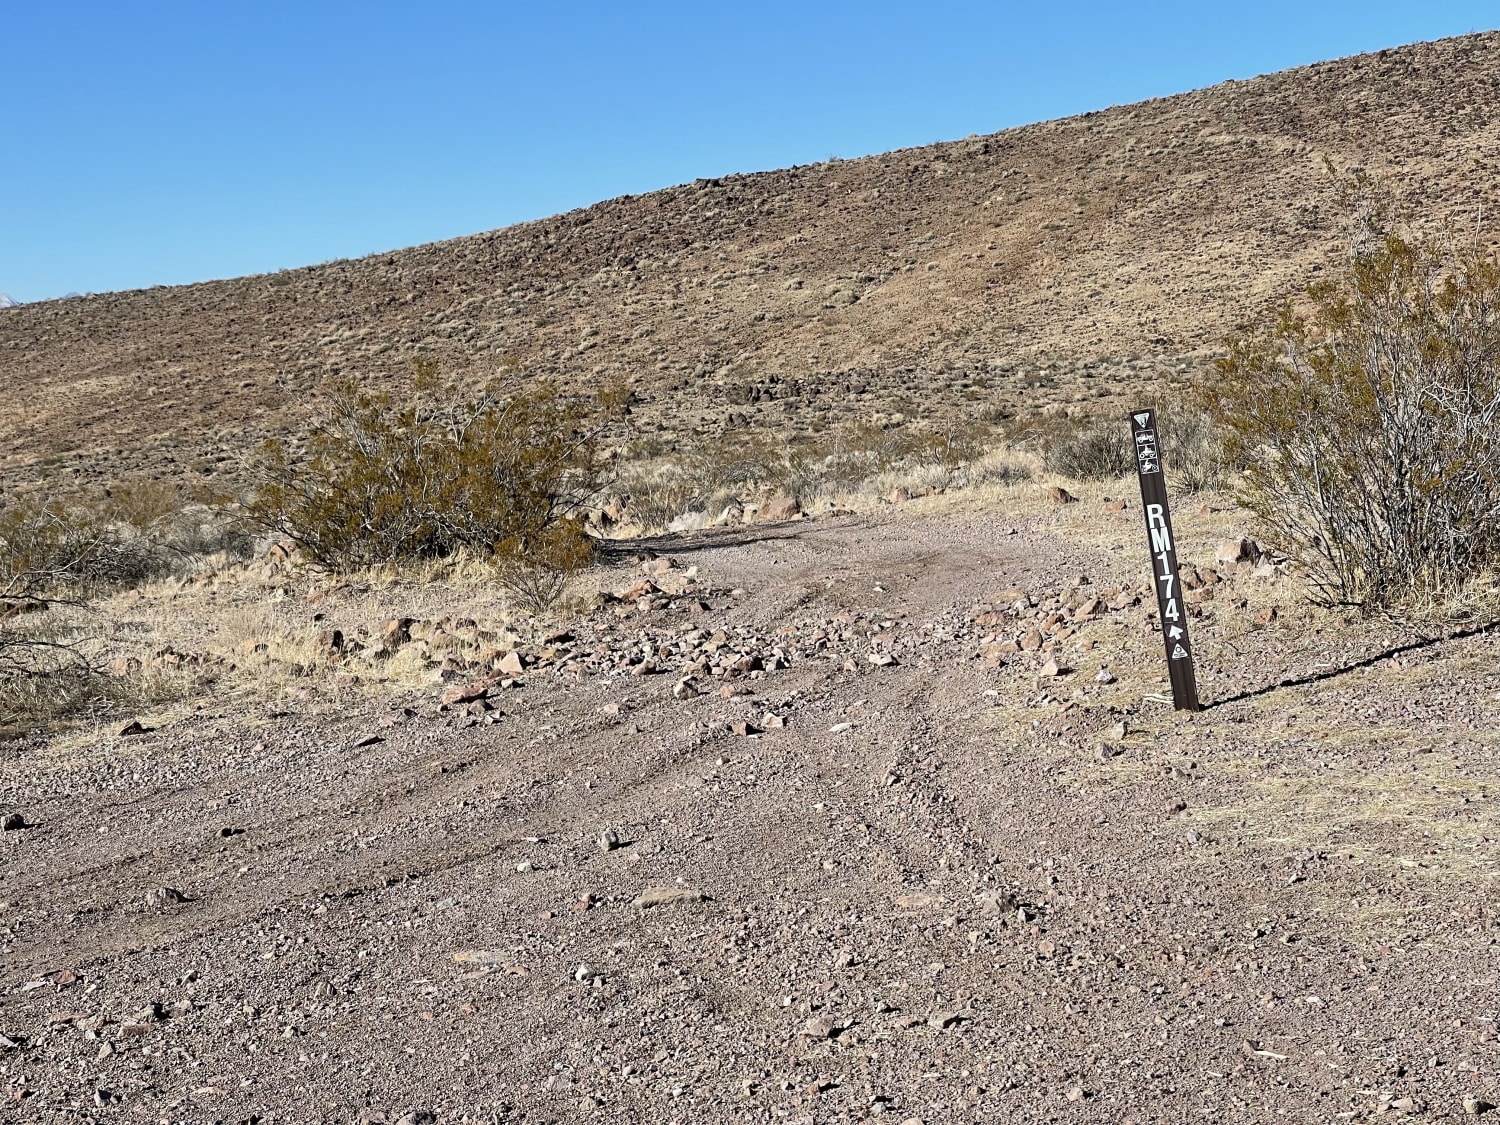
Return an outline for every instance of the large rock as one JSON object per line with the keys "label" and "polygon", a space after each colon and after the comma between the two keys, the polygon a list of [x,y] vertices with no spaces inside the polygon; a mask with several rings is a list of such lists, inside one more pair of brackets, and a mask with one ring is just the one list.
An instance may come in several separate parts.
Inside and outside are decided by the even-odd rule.
{"label": "large rock", "polygon": [[759,518],[764,521],[784,521],[794,519],[801,515],[802,511],[800,504],[794,497],[782,496],[769,501],[760,507]]}

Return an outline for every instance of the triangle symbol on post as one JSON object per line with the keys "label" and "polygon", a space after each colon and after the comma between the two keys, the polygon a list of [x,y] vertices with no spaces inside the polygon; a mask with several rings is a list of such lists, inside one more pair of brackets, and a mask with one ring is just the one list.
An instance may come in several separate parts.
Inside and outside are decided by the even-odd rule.
{"label": "triangle symbol on post", "polygon": [[1184,647],[1179,642],[1171,653],[1172,659],[1179,659],[1186,658],[1188,654]]}
{"label": "triangle symbol on post", "polygon": [[1144,412],[1143,413],[1134,414],[1134,419],[1138,425],[1144,427],[1149,419],[1150,415]]}

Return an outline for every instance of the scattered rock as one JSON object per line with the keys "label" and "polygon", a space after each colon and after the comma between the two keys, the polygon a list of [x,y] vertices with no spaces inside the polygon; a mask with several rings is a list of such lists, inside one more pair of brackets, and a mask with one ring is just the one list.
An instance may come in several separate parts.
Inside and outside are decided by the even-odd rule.
{"label": "scattered rock", "polygon": [[943,1030],[962,1022],[973,1020],[973,1013],[966,1009],[953,1009],[931,1013],[927,1020],[928,1026],[936,1030]]}
{"label": "scattered rock", "polygon": [[482,679],[465,684],[453,686],[445,690],[440,697],[440,702],[450,706],[457,704],[470,702],[482,699],[487,696],[492,684],[489,680]]}
{"label": "scattered rock", "polygon": [[774,499],[761,506],[758,517],[762,520],[775,521],[784,521],[794,519],[801,515],[802,510],[798,501],[792,497],[783,496]]}
{"label": "scattered rock", "polygon": [[1064,505],[1077,502],[1078,498],[1061,486],[1048,486],[1046,490],[1046,496],[1053,504]]}
{"label": "scattered rock", "polygon": [[118,733],[118,737],[127,737],[149,733],[150,729],[145,726],[138,720],[131,720],[119,729]]}
{"label": "scattered rock", "polygon": [[808,1019],[799,1032],[800,1036],[811,1039],[818,1040],[827,1039],[836,1035],[840,1028],[832,1017],[826,1014],[821,1014]]}
{"label": "scattered rock", "polygon": [[887,667],[896,665],[898,662],[895,656],[889,653],[874,652],[867,655],[868,662],[873,665],[879,667]]}
{"label": "scattered rock", "polygon": [[1255,541],[1248,538],[1222,540],[1216,549],[1215,562],[1223,564],[1235,564],[1240,562],[1253,561],[1258,558],[1261,552]]}
{"label": "scattered rock", "polygon": [[690,888],[672,886],[647,888],[633,901],[632,906],[638,910],[645,910],[658,906],[701,902],[706,897],[700,892]]}
{"label": "scattered rock", "polygon": [[410,1110],[395,1120],[394,1125],[436,1125],[438,1118],[434,1113],[424,1109]]}
{"label": "scattered rock", "polygon": [[1471,1095],[1465,1097],[1462,1102],[1464,1111],[1468,1116],[1479,1116],[1493,1109],[1494,1105],[1480,1098]]}
{"label": "scattered rock", "polygon": [[1112,684],[1116,682],[1116,677],[1106,669],[1102,668],[1096,674],[1094,678],[1094,682],[1104,685]]}
{"label": "scattered rock", "polygon": [[597,971],[591,966],[586,963],[580,963],[574,971],[573,976],[574,980],[582,983],[586,983],[595,979],[598,975]]}
{"label": "scattered rock", "polygon": [[692,698],[701,694],[695,683],[689,678],[684,678],[673,684],[672,694],[675,699],[682,700]]}
{"label": "scattered rock", "polygon": [[18,812],[12,812],[5,815],[0,822],[0,831],[15,831],[22,830],[28,827],[27,823],[23,815]]}
{"label": "scattered rock", "polygon": [[601,851],[608,852],[615,850],[622,846],[621,835],[614,828],[607,828],[600,835],[598,839],[598,845]]}
{"label": "scattered rock", "polygon": [[1058,662],[1056,659],[1049,659],[1038,672],[1041,677],[1052,678],[1062,676],[1068,674],[1069,670]]}
{"label": "scattered rock", "polygon": [[147,910],[161,910],[174,905],[184,903],[186,899],[185,895],[178,889],[168,886],[161,886],[148,891],[145,896],[144,902]]}

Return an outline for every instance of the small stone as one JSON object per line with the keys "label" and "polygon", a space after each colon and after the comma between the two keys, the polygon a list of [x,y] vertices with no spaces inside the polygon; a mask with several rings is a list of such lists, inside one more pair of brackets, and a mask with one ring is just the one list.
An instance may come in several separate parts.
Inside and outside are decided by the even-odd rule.
{"label": "small stone", "polygon": [[746,736],[761,733],[760,728],[746,721],[738,720],[731,723],[731,729],[735,735],[742,736]]}
{"label": "small stone", "polygon": [[1039,675],[1046,678],[1053,678],[1068,674],[1068,669],[1059,664],[1056,659],[1051,659],[1039,670]]}
{"label": "small stone", "polygon": [[1464,1111],[1468,1116],[1478,1116],[1494,1108],[1492,1104],[1480,1098],[1471,1095],[1465,1097],[1462,1102]]}
{"label": "small stone", "polygon": [[685,887],[668,886],[647,888],[631,903],[635,909],[643,911],[657,906],[701,902],[705,896],[699,891]]}
{"label": "small stone", "polygon": [[927,1020],[928,1026],[936,1030],[943,1030],[958,1023],[972,1019],[972,1012],[962,1009],[955,1009],[931,1013]]}
{"label": "small stone", "polygon": [[804,1024],[799,1033],[800,1036],[816,1040],[829,1038],[835,1034],[838,1029],[837,1025],[831,1016],[824,1014],[809,1018]]}
{"label": "small stone", "polygon": [[2,821],[0,819],[0,830],[7,831],[16,831],[26,829],[27,823],[23,815],[18,812],[12,812],[5,815]]}
{"label": "small stone", "polygon": [[1222,540],[1216,551],[1215,559],[1217,563],[1233,564],[1245,561],[1252,561],[1259,557],[1260,552],[1257,545],[1253,540],[1246,538]]}
{"label": "small stone", "polygon": [[1106,669],[1102,668],[1095,674],[1094,682],[1104,685],[1112,684],[1116,681],[1116,677]]}
{"label": "small stone", "polygon": [[608,828],[603,831],[598,839],[598,845],[601,851],[608,852],[618,849],[622,843],[620,835],[614,828]]}
{"label": "small stone", "polygon": [[887,653],[870,653],[867,658],[869,663],[878,667],[887,667],[895,665],[897,661],[894,655]]}
{"label": "small stone", "polygon": [[674,698],[681,700],[692,698],[702,694],[691,679],[685,678],[676,682],[671,690]]}
{"label": "small stone", "polygon": [[761,726],[765,729],[781,729],[785,727],[786,721],[784,717],[775,714],[768,711],[761,716]]}
{"label": "small stone", "polygon": [[1078,1102],[1082,1101],[1087,1097],[1087,1093],[1082,1086],[1075,1086],[1067,1092],[1066,1098],[1070,1102]]}
{"label": "small stone", "polygon": [[395,1120],[394,1125],[436,1125],[438,1119],[436,1115],[426,1110],[411,1110]]}
{"label": "small stone", "polygon": [[162,910],[172,905],[184,903],[186,899],[182,892],[170,886],[161,886],[148,891],[145,897],[145,905],[148,910]]}
{"label": "small stone", "polygon": [[573,974],[573,980],[585,983],[591,981],[596,978],[597,974],[596,970],[586,963],[583,963],[578,965]]}
{"label": "small stone", "polygon": [[1046,490],[1046,496],[1053,504],[1064,505],[1077,502],[1078,498],[1061,486],[1049,486]]}
{"label": "small stone", "polygon": [[833,734],[838,734],[846,732],[853,728],[853,723],[849,722],[840,722],[829,728],[828,733]]}
{"label": "small stone", "polygon": [[445,690],[440,697],[440,702],[449,706],[461,703],[466,703],[485,698],[492,684],[487,680],[479,680],[463,685],[456,685]]}
{"label": "small stone", "polygon": [[118,737],[128,737],[148,733],[148,729],[138,720],[132,720],[120,728],[118,732]]}

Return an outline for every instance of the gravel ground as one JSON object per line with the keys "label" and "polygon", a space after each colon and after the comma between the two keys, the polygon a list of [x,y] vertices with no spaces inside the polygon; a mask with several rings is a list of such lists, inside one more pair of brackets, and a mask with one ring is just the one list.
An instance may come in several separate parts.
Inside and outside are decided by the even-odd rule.
{"label": "gravel ground", "polygon": [[[190,715],[137,735],[79,734],[0,749],[0,809],[28,825],[0,833],[0,1121],[321,1122],[953,1122],[1362,1121],[1382,1114],[1461,1119],[1500,1099],[1495,906],[1500,669],[1491,635],[1456,638],[1383,658],[1394,634],[1300,614],[1253,629],[1234,577],[1194,620],[1207,711],[1183,715],[1147,698],[1166,683],[1136,559],[1060,537],[1041,522],[948,518],[813,522],[769,538],[696,536],[669,545],[716,592],[689,608],[605,608],[574,626],[581,645],[690,629],[784,640],[786,669],[713,677],[687,699],[673,696],[681,675],[532,668],[487,711],[439,705],[440,686],[382,698],[328,681],[274,704],[211,695]],[[1272,678],[1306,675],[1311,682],[1253,695]],[[1044,647],[1011,651],[1035,627]]]}

